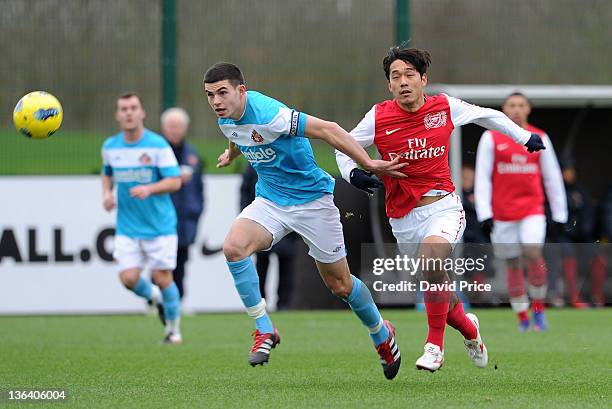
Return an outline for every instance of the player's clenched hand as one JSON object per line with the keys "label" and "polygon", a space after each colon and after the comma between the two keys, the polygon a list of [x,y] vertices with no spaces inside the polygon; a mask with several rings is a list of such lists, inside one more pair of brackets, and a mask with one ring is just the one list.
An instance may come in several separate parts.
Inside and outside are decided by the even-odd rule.
{"label": "player's clenched hand", "polygon": [[140,185],[138,186],[132,187],[129,192],[130,192],[131,197],[137,197],[135,198],[145,199],[151,195],[151,191],[147,185]]}
{"label": "player's clenched hand", "polygon": [[400,164],[400,157],[398,156],[391,161],[379,160],[370,160],[370,161],[367,167],[367,170],[374,173],[378,175],[385,175],[394,177],[399,178],[406,178],[407,176],[398,170],[409,164],[405,162]]}
{"label": "player's clenched hand", "polygon": [[528,152],[532,153],[538,151],[545,149],[546,149],[540,136],[534,133],[532,133],[530,138],[525,145],[527,148]]}
{"label": "player's clenched hand", "polygon": [[232,160],[229,149],[225,149],[224,153],[221,154],[218,158],[218,162],[216,166],[218,168],[220,168],[225,167],[231,164]]}
{"label": "player's clenched hand", "polygon": [[373,177],[371,172],[368,172],[358,168],[354,168],[350,173],[350,183],[355,187],[367,193],[372,195],[374,193],[372,189],[376,189],[384,186],[379,180]]}
{"label": "player's clenched hand", "polygon": [[114,196],[111,192],[110,194],[105,194],[104,197],[103,202],[103,206],[106,211],[110,211],[114,209],[115,207],[115,200]]}

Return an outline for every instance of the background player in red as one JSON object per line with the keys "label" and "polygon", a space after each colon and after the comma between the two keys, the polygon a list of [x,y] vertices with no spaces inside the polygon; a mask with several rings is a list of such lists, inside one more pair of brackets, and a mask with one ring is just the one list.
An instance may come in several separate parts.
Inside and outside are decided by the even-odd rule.
{"label": "background player in red", "polygon": [[[400,170],[408,176],[403,179],[380,176],[386,191],[386,209],[394,235],[404,252],[414,247],[426,258],[446,259],[462,236],[465,226],[465,220],[460,198],[455,194],[448,161],[450,136],[455,126],[473,123],[509,134],[519,143],[524,144],[532,151],[543,148],[540,138],[519,127],[499,111],[475,106],[444,94],[429,96],[423,92],[428,80],[426,73],[431,61],[428,51],[411,48],[392,47],[382,63],[388,83],[388,88],[395,98],[375,104],[350,134],[364,147],[374,144],[383,158],[387,160],[399,156],[407,165]],[[447,323],[462,333],[469,356],[477,367],[485,367],[488,361],[487,351],[479,333],[479,324],[475,315],[465,313],[455,293],[442,289],[438,291],[425,291],[424,296],[429,329],[424,353],[416,362],[417,368],[435,371],[442,366],[444,330]],[[343,177],[357,188],[367,191],[382,185],[373,175],[360,169],[348,156],[336,151],[337,161]],[[427,282],[439,284],[450,281],[446,271],[433,268],[422,271]]]}
{"label": "background player in red", "polygon": [[568,218],[566,195],[561,171],[550,140],[545,132],[528,123],[528,117],[531,111],[530,103],[523,94],[516,92],[507,97],[501,108],[516,124],[532,133],[540,135],[546,149],[534,154],[528,154],[523,147],[502,132],[486,131],[479,141],[476,163],[475,197],[477,214],[485,229],[491,232],[491,238],[496,256],[506,260],[508,293],[512,307],[518,314],[520,330],[525,331],[531,326],[528,313],[529,301],[525,287],[521,256],[527,270],[529,295],[532,301],[532,309],[534,313],[534,331],[546,330],[546,321],[544,317],[544,308],[547,289],[547,268],[541,253],[546,234],[546,222],[544,204],[544,189],[549,202],[556,230],[561,230]]}

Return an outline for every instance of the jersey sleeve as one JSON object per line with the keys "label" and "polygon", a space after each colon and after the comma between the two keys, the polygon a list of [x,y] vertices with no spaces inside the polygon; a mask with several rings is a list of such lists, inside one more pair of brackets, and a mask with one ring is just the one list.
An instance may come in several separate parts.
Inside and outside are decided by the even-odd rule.
{"label": "jersey sleeve", "polygon": [[102,163],[102,169],[101,171],[102,175],[107,176],[112,176],[113,174],[112,168],[108,159],[108,152],[104,147],[101,149]]}
{"label": "jersey sleeve", "polygon": [[306,114],[294,110],[286,107],[280,107],[277,113],[268,124],[268,127],[271,131],[280,135],[299,136],[304,136],[304,132],[306,124]]}
{"label": "jersey sleeve", "polygon": [[477,150],[474,187],[475,203],[475,207],[478,221],[482,221],[493,218],[492,203],[492,175],[494,163],[494,144],[492,135],[489,131],[485,131],[480,138]]}
{"label": "jersey sleeve", "polygon": [[560,167],[551,141],[549,137],[545,136],[542,139],[546,149],[542,150],[540,154],[540,164],[544,189],[551,209],[553,222],[566,223],[568,218],[567,197]]}
{"label": "jersey sleeve", "polygon": [[[373,106],[371,110],[366,113],[364,117],[350,133],[353,138],[363,147],[366,148],[370,146],[374,143],[375,127],[375,106]],[[350,174],[352,170],[358,167],[357,163],[348,156],[339,150],[335,150],[336,160],[342,176],[347,182],[350,182]]]}
{"label": "jersey sleeve", "polygon": [[451,118],[455,126],[461,126],[470,123],[474,123],[487,129],[494,130],[509,136],[516,142],[523,145],[529,140],[531,133],[519,127],[503,113],[499,111],[474,105],[453,97],[447,96],[451,114]]}
{"label": "jersey sleeve", "polygon": [[162,178],[173,177],[180,177],[180,169],[176,158],[171,148],[168,146],[159,149],[158,153],[157,164],[160,174]]}

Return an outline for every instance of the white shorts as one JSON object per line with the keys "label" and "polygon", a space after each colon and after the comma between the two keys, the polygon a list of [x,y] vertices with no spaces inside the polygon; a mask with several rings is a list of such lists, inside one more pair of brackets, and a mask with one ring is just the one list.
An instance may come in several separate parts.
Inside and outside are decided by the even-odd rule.
{"label": "white shorts", "polygon": [[300,235],[309,248],[309,255],[321,263],[333,263],[345,257],[346,251],[344,244],[343,230],[338,209],[335,205],[331,194],[326,194],[320,198],[304,204],[287,206],[281,206],[261,197],[256,197],[254,201],[239,214],[237,218],[244,218],[252,220],[261,225],[273,235],[272,245],[276,244],[285,236],[293,231]]}
{"label": "white shorts", "polygon": [[546,236],[546,219],[544,215],[530,215],[518,221],[494,221],[494,225],[491,234],[491,240],[494,245],[494,250],[495,256],[505,259],[519,257],[522,252],[521,245],[528,244],[542,247]]}
{"label": "white shorts", "polygon": [[447,240],[450,243],[452,250],[462,238],[466,223],[465,220],[465,214],[460,197],[453,192],[443,198],[433,203],[415,208],[402,218],[390,218],[389,221],[394,235],[399,245],[400,251],[404,254],[411,256],[417,253],[420,244],[425,238],[431,236],[438,236]]}
{"label": "white shorts", "polygon": [[138,268],[143,269],[148,268],[154,271],[159,270],[174,270],[176,266],[177,246],[178,242],[177,235],[170,235],[160,236],[153,239],[138,239],[120,235],[114,238],[114,246],[113,257],[118,264],[121,271],[132,268]]}

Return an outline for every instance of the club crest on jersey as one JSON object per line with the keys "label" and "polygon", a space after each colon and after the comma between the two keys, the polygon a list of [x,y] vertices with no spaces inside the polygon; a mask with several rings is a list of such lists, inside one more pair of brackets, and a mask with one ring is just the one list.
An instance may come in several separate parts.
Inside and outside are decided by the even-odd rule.
{"label": "club crest on jersey", "polygon": [[446,122],[447,118],[446,111],[440,111],[436,113],[432,113],[425,115],[424,120],[424,124],[426,129],[433,129],[442,127],[446,126]]}
{"label": "club crest on jersey", "polygon": [[143,153],[139,158],[139,162],[144,165],[150,164],[151,162],[151,158],[147,153]]}
{"label": "club crest on jersey", "polygon": [[262,143],[264,142],[264,138],[255,130],[253,130],[251,136],[252,140],[257,143]]}

